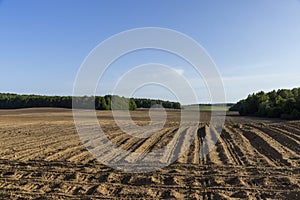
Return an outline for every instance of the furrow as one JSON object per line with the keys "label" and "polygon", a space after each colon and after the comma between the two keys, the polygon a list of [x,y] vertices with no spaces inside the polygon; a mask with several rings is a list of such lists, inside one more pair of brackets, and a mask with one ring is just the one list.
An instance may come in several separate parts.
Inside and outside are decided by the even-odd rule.
{"label": "furrow", "polygon": [[73,155],[67,159],[68,161],[73,162],[79,163],[83,163],[83,161],[87,158],[85,157],[89,157],[93,158],[91,153],[88,150],[84,149],[84,150],[74,155]]}
{"label": "furrow", "polygon": [[67,160],[67,158],[73,155],[75,155],[83,149],[83,147],[81,143],[80,142],[76,142],[72,144],[69,144],[63,147],[63,148],[49,156],[45,158],[46,161],[57,160],[64,161],[62,160]]}
{"label": "furrow", "polygon": [[187,133],[187,128],[183,129],[178,129],[174,136],[170,142],[166,147],[165,151],[163,154],[162,161],[160,162],[170,164],[177,160],[179,155],[180,151],[185,135],[186,131]]}
{"label": "furrow", "polygon": [[205,126],[205,135],[203,145],[204,151],[202,152],[205,152],[207,160],[207,164],[222,165],[223,163],[218,151],[217,150],[217,145],[219,137],[219,136],[215,129],[211,126]]}
{"label": "furrow", "polygon": [[247,166],[261,166],[259,165],[268,166],[274,166],[274,164],[273,163],[269,161],[269,159],[266,160],[264,155],[261,155],[259,151],[256,150],[245,136],[244,137],[243,131],[244,131],[243,127],[229,126],[230,125],[226,126],[225,127],[225,128],[228,133],[235,142],[240,151],[240,156],[242,160],[246,165]]}
{"label": "furrow", "polygon": [[283,134],[284,134],[298,141],[299,143],[300,139],[300,131],[298,131],[294,129],[287,126],[277,125],[271,125],[270,127],[275,130],[282,133]]}
{"label": "furrow", "polygon": [[171,134],[169,133],[173,133],[178,129],[176,128],[169,128],[161,131],[159,132],[161,133],[156,134],[148,139],[142,144],[137,148],[136,147],[135,153],[138,153],[136,154],[130,154],[132,155],[127,157],[124,159],[128,162],[137,162],[135,161],[144,159],[147,153],[152,151],[154,148],[165,136]]}
{"label": "furrow", "polygon": [[243,164],[240,160],[236,154],[235,150],[233,146],[228,139],[226,135],[226,133],[224,130],[223,133],[221,135],[222,140],[224,141],[225,147],[227,150],[228,154],[227,154],[230,159],[232,164],[236,166],[237,165],[243,165]]}
{"label": "furrow", "polygon": [[201,139],[199,135],[199,129],[198,127],[197,134],[195,137],[193,147],[193,152],[191,156],[192,156],[191,159],[193,159],[189,162],[187,163],[200,164],[200,158],[201,160],[200,156],[199,151],[200,153],[200,148],[202,144],[201,143]]}
{"label": "furrow", "polygon": [[243,133],[246,138],[247,138],[254,148],[256,148],[260,153],[264,155],[271,160],[274,164],[279,165],[284,165],[289,166],[293,165],[293,162],[286,157],[285,153],[286,153],[284,149],[282,149],[280,145],[266,134],[258,129],[256,129],[252,127],[248,127]]}
{"label": "furrow", "polygon": [[51,140],[39,146],[34,146],[30,148],[30,147],[26,149],[22,149],[19,151],[14,152],[14,153],[7,156],[3,156],[6,158],[15,159],[24,160],[28,160],[29,157],[35,154],[38,154],[40,157],[44,155],[41,155],[40,153],[47,150],[48,149],[53,149],[53,151],[57,151],[56,148],[51,148],[57,146],[61,146],[62,142],[60,141],[51,141]]}
{"label": "furrow", "polygon": [[261,131],[277,141],[278,142],[284,146],[295,152],[297,154],[299,154],[300,152],[300,142],[299,142],[292,138],[287,135],[282,134],[281,132],[270,128],[267,126],[260,126],[252,124],[250,126]]}
{"label": "furrow", "polygon": [[181,163],[188,163],[188,159],[190,154],[192,154],[193,150],[192,151],[191,146],[194,142],[196,136],[197,138],[197,131],[198,127],[190,127],[192,128],[188,128],[186,132],[181,146],[180,153],[177,155],[182,155],[178,158],[178,162]]}

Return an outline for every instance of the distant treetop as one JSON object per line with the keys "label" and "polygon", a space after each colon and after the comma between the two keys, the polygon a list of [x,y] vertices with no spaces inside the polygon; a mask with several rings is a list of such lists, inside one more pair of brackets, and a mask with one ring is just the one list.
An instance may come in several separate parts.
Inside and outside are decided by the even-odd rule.
{"label": "distant treetop", "polygon": [[255,94],[249,95],[247,98],[240,101],[236,104],[231,107],[229,111],[239,111],[240,115],[248,115],[264,117],[278,118],[289,119],[300,119],[300,88],[295,88],[291,90],[287,89],[280,89],[276,91],[274,90],[270,92],[266,93],[262,91]]}

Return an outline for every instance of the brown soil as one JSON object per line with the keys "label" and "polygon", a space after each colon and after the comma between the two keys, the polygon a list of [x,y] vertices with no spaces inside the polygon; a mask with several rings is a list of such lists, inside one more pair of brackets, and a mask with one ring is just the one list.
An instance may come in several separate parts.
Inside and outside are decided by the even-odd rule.
{"label": "brown soil", "polygon": [[[186,151],[185,134],[179,149],[185,153],[173,164],[155,172],[139,174],[124,173],[110,168],[100,163],[85,149],[76,132],[72,116],[72,111],[67,109],[40,108],[37,109],[0,110],[0,199],[236,199],[300,199],[300,122],[241,117],[233,113],[228,113],[222,134],[216,145],[207,156],[202,156],[200,149],[209,143],[216,135],[214,127],[209,126],[210,113],[201,113],[201,122],[198,130],[186,130],[181,133],[186,134],[190,131],[197,131],[197,136]],[[98,111],[100,124],[110,140],[124,149],[140,153],[154,151],[164,146],[170,142],[178,128],[180,118],[178,111],[168,111],[168,120],[162,131],[147,139],[137,139],[122,132],[115,124],[110,111]],[[131,115],[137,124],[148,124],[149,118],[147,110],[131,111]],[[176,156],[176,152],[165,152],[165,159],[171,159]],[[131,158],[125,157],[124,160],[130,162]]]}

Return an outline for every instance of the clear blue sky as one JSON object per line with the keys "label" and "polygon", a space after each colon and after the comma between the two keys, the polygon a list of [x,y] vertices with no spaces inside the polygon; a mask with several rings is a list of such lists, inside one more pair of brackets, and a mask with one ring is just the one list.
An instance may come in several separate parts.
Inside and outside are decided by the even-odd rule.
{"label": "clear blue sky", "polygon": [[[262,90],[268,91],[274,89],[300,87],[300,0],[250,0],[190,1],[162,0],[142,1],[138,0],[118,1],[109,0],[105,1],[53,0],[44,1],[36,0],[19,1],[15,0],[1,0],[0,5],[0,92],[27,93],[53,95],[71,95],[73,84],[77,71],[84,59],[92,49],[102,41],[116,33],[134,28],[154,26],[173,29],[186,34],[193,38],[205,48],[217,65],[224,82],[227,102],[234,102],[245,97],[250,93]],[[197,87],[198,83],[193,76],[192,72],[182,63],[171,56],[158,56],[151,52],[144,52],[136,62],[128,62],[129,59],[120,60],[112,69],[105,80],[109,81],[110,77],[121,75],[120,66],[151,61],[148,55],[152,55],[154,59],[163,57],[163,62],[172,64]],[[156,89],[149,87],[146,94],[140,93],[140,96],[157,97]],[[99,93],[105,93],[108,86],[99,89]],[[201,93],[201,86],[195,90]],[[210,101],[203,97],[202,102]]]}

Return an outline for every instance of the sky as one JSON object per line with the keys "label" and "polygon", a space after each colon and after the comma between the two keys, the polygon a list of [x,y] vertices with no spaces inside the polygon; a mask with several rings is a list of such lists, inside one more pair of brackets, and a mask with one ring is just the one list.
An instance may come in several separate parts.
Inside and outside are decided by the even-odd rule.
{"label": "sky", "polygon": [[[73,85],[78,71],[87,56],[99,43],[116,34],[130,29],[146,27],[157,27],[166,28],[181,32],[192,38],[202,46],[216,65],[223,82],[227,102],[236,102],[251,93],[261,91],[270,91],[274,89],[300,87],[300,1],[296,0],[227,0],[202,1],[156,0],[149,1],[131,0],[124,1],[106,0],[97,1],[71,0],[28,0],[24,1],[12,0],[0,0],[0,93],[4,92],[26,94],[61,95],[72,95]],[[198,103],[206,103],[210,102],[209,94],[202,77],[195,73],[193,67],[180,58],[165,52],[153,50],[147,50],[139,52],[135,52],[119,59],[111,65],[99,82],[96,94],[101,95],[109,93],[121,76],[129,70],[144,63],[161,63],[169,66],[187,79],[191,84],[198,97]],[[166,89],[153,85],[149,85],[136,91],[134,97],[161,98],[171,100],[176,100],[176,95]],[[187,99],[186,103],[197,103]]]}

